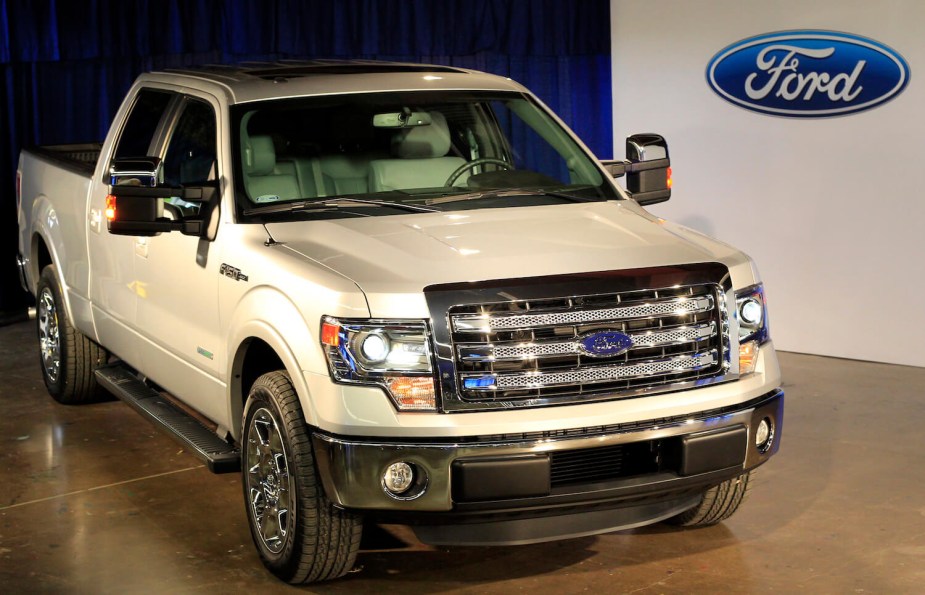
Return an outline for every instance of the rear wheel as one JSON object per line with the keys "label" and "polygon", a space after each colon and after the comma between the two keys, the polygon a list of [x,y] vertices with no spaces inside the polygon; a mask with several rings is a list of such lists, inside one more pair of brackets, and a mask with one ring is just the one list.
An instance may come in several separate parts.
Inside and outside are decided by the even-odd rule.
{"label": "rear wheel", "polygon": [[74,328],[68,319],[54,265],[48,265],[42,270],[37,287],[36,315],[42,370],[45,384],[52,397],[64,404],[78,404],[97,400],[106,393],[96,382],[95,369],[107,362],[108,354],[104,349]]}
{"label": "rear wheel", "polygon": [[727,481],[705,491],[699,504],[678,515],[667,520],[666,523],[684,527],[700,527],[714,525],[727,519],[734,514],[745,500],[747,496],[752,475],[751,471]]}
{"label": "rear wheel", "polygon": [[253,385],[245,409],[242,443],[242,483],[251,533],[264,565],[279,578],[291,583],[307,583],[333,579],[345,575],[354,566],[362,530],[362,520],[360,516],[335,508],[325,494],[318,475],[309,433],[298,398],[286,372],[278,371],[262,375]]}

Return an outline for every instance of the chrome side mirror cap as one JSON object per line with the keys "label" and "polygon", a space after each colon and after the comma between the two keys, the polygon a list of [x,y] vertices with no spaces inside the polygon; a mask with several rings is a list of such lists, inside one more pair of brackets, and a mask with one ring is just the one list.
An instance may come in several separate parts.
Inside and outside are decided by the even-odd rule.
{"label": "chrome side mirror cap", "polygon": [[159,157],[148,156],[136,158],[116,158],[111,161],[109,172],[111,186],[137,186],[153,188],[163,183],[163,165]]}
{"label": "chrome side mirror cap", "polygon": [[670,199],[672,182],[669,153],[667,143],[662,136],[650,133],[630,135],[626,140],[626,161],[606,161],[602,162],[606,170],[614,177],[626,176],[627,190],[640,205],[656,204]]}

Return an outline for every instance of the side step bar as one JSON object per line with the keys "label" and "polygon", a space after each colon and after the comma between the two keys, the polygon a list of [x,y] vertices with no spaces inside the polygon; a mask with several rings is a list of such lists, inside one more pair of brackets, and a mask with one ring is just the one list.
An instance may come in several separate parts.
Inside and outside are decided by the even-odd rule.
{"label": "side step bar", "polygon": [[113,364],[96,369],[95,374],[100,385],[136,410],[162,430],[175,439],[193,454],[205,462],[212,473],[223,473],[240,471],[240,450],[233,445],[226,442],[199,421],[170,402],[135,376],[131,371],[119,364]]}

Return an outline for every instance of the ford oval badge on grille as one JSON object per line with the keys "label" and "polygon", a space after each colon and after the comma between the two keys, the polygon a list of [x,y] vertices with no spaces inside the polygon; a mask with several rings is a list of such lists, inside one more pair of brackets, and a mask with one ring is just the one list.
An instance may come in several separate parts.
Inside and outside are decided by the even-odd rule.
{"label": "ford oval badge on grille", "polygon": [[767,114],[790,117],[826,117],[844,115],[873,108],[899,95],[908,83],[910,74],[908,65],[902,56],[894,50],[874,40],[850,34],[828,31],[798,30],[772,33],[744,39],[723,49],[712,58],[707,67],[707,80],[712,89],[725,100],[744,108]]}
{"label": "ford oval badge on grille", "polygon": [[619,355],[627,351],[634,345],[631,337],[620,332],[614,331],[598,331],[584,336],[579,339],[579,344],[582,352],[586,355],[594,357],[609,357]]}

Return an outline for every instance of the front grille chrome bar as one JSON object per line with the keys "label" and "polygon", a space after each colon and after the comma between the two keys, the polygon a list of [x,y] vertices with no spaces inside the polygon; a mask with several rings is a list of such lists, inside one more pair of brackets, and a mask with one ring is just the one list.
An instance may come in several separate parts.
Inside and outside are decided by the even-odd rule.
{"label": "front grille chrome bar", "polygon": [[452,321],[453,331],[465,333],[488,333],[513,329],[524,330],[553,326],[586,324],[603,321],[626,320],[659,316],[692,314],[710,311],[714,308],[713,296],[684,297],[647,301],[642,303],[603,309],[585,310],[571,310],[536,313],[465,315],[455,316]]}
{"label": "front grille chrome bar", "polygon": [[707,352],[628,364],[586,367],[561,371],[539,372],[528,372],[508,374],[463,374],[461,377],[464,389],[470,391],[484,392],[539,389],[558,386],[574,386],[609,382],[698,371],[716,365],[719,360],[717,350]]}
{"label": "front grille chrome bar", "polygon": [[[566,341],[550,341],[519,343],[471,344],[461,344],[457,346],[457,353],[460,360],[468,362],[495,362],[528,360],[562,356],[583,354],[580,341],[575,340]],[[632,340],[631,352],[635,349],[680,345],[697,342],[717,335],[716,322],[638,333],[626,333]]]}

